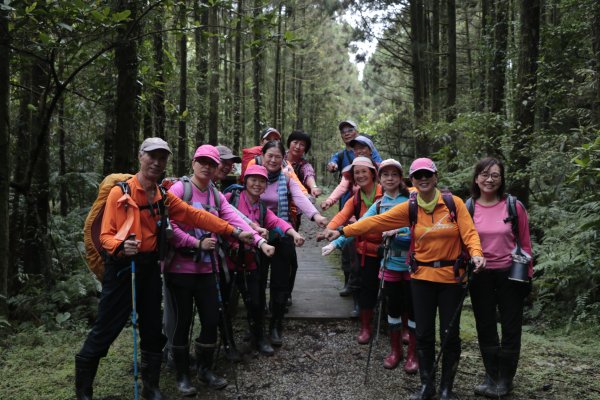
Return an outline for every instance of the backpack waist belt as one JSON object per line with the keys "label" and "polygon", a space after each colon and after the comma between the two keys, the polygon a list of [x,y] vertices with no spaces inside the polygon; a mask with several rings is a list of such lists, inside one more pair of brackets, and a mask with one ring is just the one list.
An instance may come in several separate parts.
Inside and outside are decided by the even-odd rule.
{"label": "backpack waist belt", "polygon": [[[389,256],[392,257],[405,257],[408,255],[408,251],[407,249],[391,248],[390,247]],[[419,265],[423,265],[425,264],[421,264]]]}
{"label": "backpack waist belt", "polygon": [[439,260],[431,262],[423,262],[416,260],[417,265],[420,266],[424,266],[436,268],[446,267],[455,265],[457,260],[453,260]]}

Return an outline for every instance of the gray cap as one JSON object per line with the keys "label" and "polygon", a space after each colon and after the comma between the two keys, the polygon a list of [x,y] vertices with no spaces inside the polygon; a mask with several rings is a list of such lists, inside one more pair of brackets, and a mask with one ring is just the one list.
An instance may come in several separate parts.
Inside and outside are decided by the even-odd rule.
{"label": "gray cap", "polygon": [[172,154],[172,152],[167,142],[162,139],[158,137],[152,137],[144,140],[140,146],[139,152],[148,152],[158,150],[165,150]]}
{"label": "gray cap", "polygon": [[220,145],[216,146],[216,147],[219,152],[220,158],[222,160],[230,160],[236,163],[240,163],[243,161],[240,157],[233,154],[232,150],[225,146]]}
{"label": "gray cap", "polygon": [[344,120],[339,123],[338,128],[341,131],[344,126],[347,125],[351,126],[352,128],[357,129],[357,124],[354,122],[350,120]]}
{"label": "gray cap", "polygon": [[353,148],[356,143],[360,143],[369,147],[372,153],[374,151],[375,147],[373,143],[370,139],[365,136],[361,135],[359,135],[354,139],[349,142],[349,146]]}

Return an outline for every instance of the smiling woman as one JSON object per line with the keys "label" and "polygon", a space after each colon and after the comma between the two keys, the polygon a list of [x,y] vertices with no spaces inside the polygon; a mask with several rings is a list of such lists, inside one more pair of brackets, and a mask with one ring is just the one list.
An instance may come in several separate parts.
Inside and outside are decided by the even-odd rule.
{"label": "smiling woman", "polygon": [[385,213],[362,219],[337,231],[329,231],[324,234],[330,241],[341,235],[359,237],[376,234],[406,226],[411,226],[411,251],[413,255],[411,278],[411,287],[416,327],[416,332],[421,388],[412,398],[419,399],[431,399],[436,395],[434,374],[436,318],[439,309],[440,327],[443,356],[439,398],[446,400],[457,398],[453,391],[453,385],[461,351],[461,345],[459,323],[453,323],[459,321],[464,291],[461,280],[455,278],[455,267],[457,272],[463,245],[469,251],[476,273],[486,267],[480,243],[479,237],[462,199],[452,195],[456,210],[453,214],[437,187],[437,168],[434,162],[427,158],[418,158],[410,165],[409,176],[418,191],[416,198],[416,221],[410,218],[409,205],[414,204],[414,200],[397,205]]}

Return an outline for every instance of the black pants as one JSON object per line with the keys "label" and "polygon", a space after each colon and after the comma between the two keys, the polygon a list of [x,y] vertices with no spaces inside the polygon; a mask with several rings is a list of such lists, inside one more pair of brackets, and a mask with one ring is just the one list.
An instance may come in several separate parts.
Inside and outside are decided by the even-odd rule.
{"label": "black pants", "polygon": [[[380,267],[380,259],[376,257],[364,256],[364,264],[360,269],[360,280],[361,282],[359,300],[359,305],[361,309],[373,309],[376,305],[379,286],[379,281],[378,274]],[[363,257],[359,254],[358,256],[359,260]]]}
{"label": "black pants", "polygon": [[165,276],[165,281],[171,295],[171,301],[173,305],[175,324],[172,340],[174,346],[187,346],[190,326],[193,318],[193,304],[195,303],[200,318],[201,326],[200,336],[195,340],[202,344],[213,344],[217,342],[217,332],[219,317],[216,282],[214,274],[193,274],[167,273]]}
{"label": "black pants", "polygon": [[292,238],[288,236],[284,236],[271,243],[275,248],[275,253],[272,258],[262,257],[259,264],[260,286],[260,295],[261,305],[264,310],[266,303],[266,286],[270,269],[270,297],[272,301],[281,305],[285,304],[289,291],[289,282],[291,274],[293,261],[297,258],[294,242]]}
{"label": "black pants", "polygon": [[247,311],[247,317],[249,321],[257,321],[262,322],[264,315],[264,304],[261,309],[260,296],[260,282],[258,270],[252,270],[254,271],[242,272],[240,271],[236,272],[236,284],[241,295]]}
{"label": "black pants", "polygon": [[410,280],[403,280],[392,282],[385,281],[384,290],[388,315],[393,318],[400,318],[403,312],[408,315],[409,320],[414,321],[414,314],[412,304]]}
{"label": "black pants", "polygon": [[[470,286],[470,292],[473,310],[475,318],[479,344],[481,348],[500,347],[504,350],[517,353],[520,351],[523,316],[524,298],[528,295],[532,284],[513,281],[508,279],[509,269],[499,270],[486,269],[477,274],[474,274]],[[501,342],[498,335],[496,314],[499,309],[502,336]]]}
{"label": "black pants", "polygon": [[[414,279],[411,281],[412,301],[414,310],[416,327],[417,350],[429,351],[435,353],[435,331],[436,315],[439,309],[440,326],[439,329],[441,341],[444,341],[444,333],[448,326],[454,314],[461,304],[462,296],[465,290],[462,284],[439,283]],[[461,348],[461,343],[459,334],[460,318],[460,309],[457,317],[448,333],[448,337],[446,347],[446,351],[460,354]]]}
{"label": "black pants", "polygon": [[[131,316],[132,308],[131,259],[115,262],[111,260],[105,263],[105,272],[97,318],[78,355],[82,357],[94,359],[106,356],[110,346],[120,333]],[[135,257],[136,307],[140,340],[140,348],[144,351],[156,353],[161,352],[166,342],[166,338],[162,333],[161,292],[162,281],[156,254],[150,254],[144,253]]]}
{"label": "black pants", "polygon": [[341,254],[342,268],[343,272],[349,276],[348,281],[348,287],[354,292],[359,292],[361,287],[360,261],[358,258],[356,250],[355,241],[346,241],[344,245],[341,250]]}

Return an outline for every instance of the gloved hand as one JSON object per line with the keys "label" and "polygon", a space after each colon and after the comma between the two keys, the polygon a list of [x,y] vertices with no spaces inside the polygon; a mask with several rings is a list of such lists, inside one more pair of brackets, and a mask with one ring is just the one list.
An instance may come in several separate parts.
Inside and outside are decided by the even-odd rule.
{"label": "gloved hand", "polygon": [[322,256],[326,256],[332,253],[335,248],[336,248],[334,244],[332,243],[330,243],[322,247]]}

